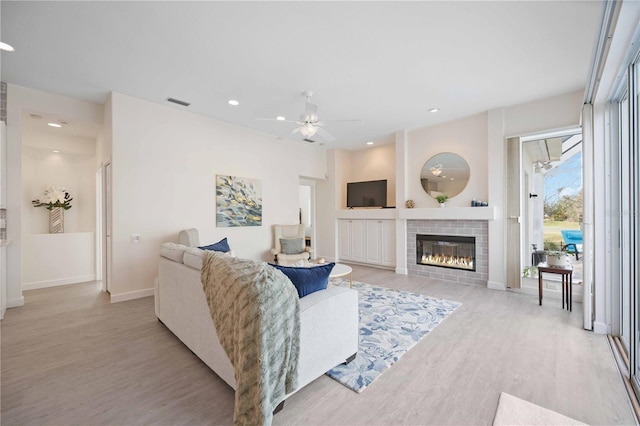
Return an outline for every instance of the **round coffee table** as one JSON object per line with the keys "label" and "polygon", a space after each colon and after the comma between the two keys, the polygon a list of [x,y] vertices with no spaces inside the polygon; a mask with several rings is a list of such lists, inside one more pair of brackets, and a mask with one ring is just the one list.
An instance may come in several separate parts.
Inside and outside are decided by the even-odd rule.
{"label": "round coffee table", "polygon": [[333,268],[331,272],[329,277],[332,278],[338,278],[343,277],[349,275],[350,281],[350,289],[352,285],[352,268],[349,266],[344,264],[338,263],[336,263]]}

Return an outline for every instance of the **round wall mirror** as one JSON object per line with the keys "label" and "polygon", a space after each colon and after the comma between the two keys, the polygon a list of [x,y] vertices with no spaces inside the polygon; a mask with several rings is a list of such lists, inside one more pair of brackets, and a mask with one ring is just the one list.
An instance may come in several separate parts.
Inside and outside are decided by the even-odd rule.
{"label": "round wall mirror", "polygon": [[468,164],[464,158],[457,154],[448,152],[433,155],[423,166],[420,177],[422,187],[427,194],[434,198],[440,195],[445,195],[450,199],[461,193],[465,188],[468,182],[470,174],[470,169]]}

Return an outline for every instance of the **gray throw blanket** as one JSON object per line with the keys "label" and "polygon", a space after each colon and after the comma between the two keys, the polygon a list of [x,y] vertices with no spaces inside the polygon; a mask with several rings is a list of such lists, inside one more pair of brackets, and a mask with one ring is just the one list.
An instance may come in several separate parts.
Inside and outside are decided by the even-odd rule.
{"label": "gray throw blanket", "polygon": [[299,300],[296,289],[285,275],[263,262],[236,258],[220,253],[207,251],[200,274],[203,288],[220,342],[234,367],[236,383],[234,418],[234,425],[271,425],[273,411],[286,395],[297,388],[299,349],[300,313]]}

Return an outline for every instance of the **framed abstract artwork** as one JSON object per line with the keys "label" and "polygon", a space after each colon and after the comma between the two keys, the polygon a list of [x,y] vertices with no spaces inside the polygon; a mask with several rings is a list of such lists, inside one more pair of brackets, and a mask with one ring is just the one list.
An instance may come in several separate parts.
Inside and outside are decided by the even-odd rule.
{"label": "framed abstract artwork", "polygon": [[216,227],[231,227],[262,226],[262,190],[261,180],[257,179],[223,175],[216,175]]}

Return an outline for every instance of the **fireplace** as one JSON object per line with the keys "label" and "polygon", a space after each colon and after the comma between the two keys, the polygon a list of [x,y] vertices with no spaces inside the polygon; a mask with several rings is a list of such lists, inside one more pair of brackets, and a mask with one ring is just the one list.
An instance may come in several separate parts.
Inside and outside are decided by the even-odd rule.
{"label": "fireplace", "polygon": [[476,250],[475,237],[458,236],[450,235],[428,235],[416,234],[416,263],[420,265],[426,265],[454,269],[459,269],[467,271],[476,271]]}

